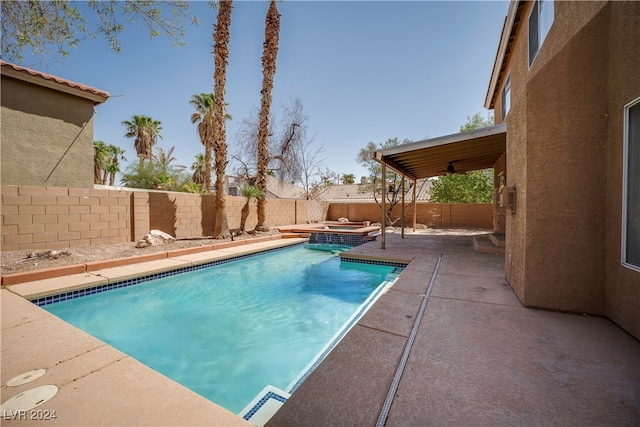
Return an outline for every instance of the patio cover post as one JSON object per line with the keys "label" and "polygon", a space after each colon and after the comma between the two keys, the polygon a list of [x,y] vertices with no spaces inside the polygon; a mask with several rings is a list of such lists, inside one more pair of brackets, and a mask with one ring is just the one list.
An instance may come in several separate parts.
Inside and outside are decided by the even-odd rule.
{"label": "patio cover post", "polygon": [[381,215],[381,249],[385,249],[386,237],[386,226],[385,222],[386,212],[386,163],[382,161],[382,192]]}
{"label": "patio cover post", "polygon": [[416,197],[417,193],[416,186],[417,188],[417,179],[414,179],[413,184],[413,204],[414,202],[413,209],[413,230],[414,234],[416,232],[417,212],[417,201]]}
{"label": "patio cover post", "polygon": [[401,238],[404,239],[405,235],[405,205],[405,177],[406,176],[402,175],[402,207],[401,216],[402,214],[401,221],[401,228],[402,226],[401,233]]}

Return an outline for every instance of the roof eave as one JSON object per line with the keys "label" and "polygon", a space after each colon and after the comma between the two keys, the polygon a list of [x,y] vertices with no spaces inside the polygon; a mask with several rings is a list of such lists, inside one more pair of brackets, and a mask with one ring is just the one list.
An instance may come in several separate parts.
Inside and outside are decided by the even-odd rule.
{"label": "roof eave", "polygon": [[494,108],[495,93],[498,81],[503,64],[508,59],[506,53],[517,13],[520,3],[524,3],[524,1],[512,0],[510,4],[503,28],[496,56],[485,101],[485,108],[490,109]]}
{"label": "roof eave", "polygon": [[376,151],[373,156],[374,160],[375,160],[382,164],[383,163],[389,168],[400,175],[404,176],[414,181],[418,179],[412,174],[405,170],[391,159],[387,158],[384,158],[384,153],[383,155],[380,151]]}
{"label": "roof eave", "polygon": [[74,87],[63,84],[53,80],[49,80],[36,75],[35,76],[9,67],[1,67],[1,74],[12,78],[43,87],[65,93],[92,101],[95,105],[104,103],[109,98],[108,94],[102,95],[90,92]]}
{"label": "roof eave", "polygon": [[373,156],[375,160],[386,165],[396,172],[412,179],[420,179],[440,175],[448,171],[454,161],[458,169],[466,171],[483,169],[492,167],[506,149],[506,140],[507,124],[497,125],[468,132],[463,132],[376,151]]}
{"label": "roof eave", "polygon": [[428,139],[398,146],[377,151],[374,153],[376,160],[380,161],[381,158],[385,156],[401,153],[406,151],[417,150],[425,148],[463,141],[470,139],[495,135],[506,132],[506,123],[496,125],[466,132],[462,132]]}

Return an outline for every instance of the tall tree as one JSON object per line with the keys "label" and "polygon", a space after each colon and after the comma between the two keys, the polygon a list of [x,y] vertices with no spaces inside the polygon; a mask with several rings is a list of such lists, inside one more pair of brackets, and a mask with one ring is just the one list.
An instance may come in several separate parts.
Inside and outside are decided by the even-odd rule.
{"label": "tall tree", "polygon": [[[433,186],[431,190],[432,200],[439,203],[490,203],[493,199],[493,169],[469,171],[464,174],[454,174],[441,176],[433,182]],[[467,117],[467,122],[459,127],[461,132],[466,132],[494,125],[493,113],[489,112],[485,118],[479,113]]]}
{"label": "tall tree", "polygon": [[171,167],[175,168],[179,170],[183,170],[186,168],[181,165],[171,165],[178,159],[172,155],[175,150],[175,146],[172,146],[167,152],[161,147],[156,147],[156,154],[153,155],[153,158],[158,166],[162,172],[166,174]]}
{"label": "tall tree", "polygon": [[323,170],[319,171],[319,180],[318,185],[322,188],[326,188],[335,185],[341,185],[341,178],[339,173],[331,170],[328,167]]}
{"label": "tall tree", "polygon": [[206,194],[207,193],[204,187],[206,182],[205,169],[206,168],[205,163],[205,155],[200,153],[194,156],[196,160],[192,164],[190,169],[194,171],[192,175],[192,181],[200,186],[200,191]]}
{"label": "tall tree", "polygon": [[[374,159],[373,153],[378,150],[394,147],[413,142],[407,139],[401,142],[396,138],[391,138],[383,143],[377,144],[369,142],[365,148],[361,149],[356,159],[356,161],[369,170],[369,179],[367,184],[359,187],[359,191],[364,192],[372,192],[375,201],[378,206],[382,205],[382,200],[383,194],[386,194],[386,200],[387,212],[385,213],[387,224],[392,225],[401,218],[391,219],[391,213],[394,207],[402,202],[402,177],[398,174],[388,168],[385,177],[382,176],[382,169],[381,164]],[[412,182],[408,185],[405,185],[405,200],[409,200],[408,207],[412,206],[416,201],[407,197],[413,193]],[[429,185],[428,180],[425,179],[416,181],[416,193],[420,194],[425,187]],[[382,184],[386,185],[383,192]]]}
{"label": "tall tree", "polygon": [[459,127],[461,132],[466,132],[481,128],[493,126],[494,124],[494,116],[492,111],[489,111],[486,117],[483,117],[480,113],[476,113],[472,116],[467,116],[467,122]]}
{"label": "tall tree", "polygon": [[103,184],[103,174],[108,164],[110,157],[108,146],[105,142],[101,141],[94,141],[94,184]]}
{"label": "tall tree", "polygon": [[493,178],[492,169],[470,171],[463,174],[452,174],[448,176],[442,176],[433,182],[433,186],[431,190],[431,196],[433,201],[439,203],[488,203],[492,202],[493,196]]}
{"label": "tall tree", "polygon": [[320,175],[320,169],[323,159],[319,158],[320,153],[325,149],[321,146],[315,150],[311,148],[311,140],[305,140],[307,141],[298,145],[298,158],[297,162],[301,171],[301,175],[300,180],[305,193],[305,199],[309,200],[317,197],[319,188],[314,182],[314,178]]}
{"label": "tall tree", "polygon": [[[314,153],[311,147],[314,138],[307,136],[309,118],[299,98],[290,99],[290,104],[282,105],[282,113],[276,126],[275,117],[272,113],[269,122],[268,143],[266,164],[267,168],[267,175],[272,175],[283,181],[304,183],[304,178],[310,174],[315,175],[319,160],[316,156],[323,149],[321,148]],[[260,121],[257,110],[252,109],[249,116],[243,120],[236,136],[238,144],[238,151],[232,158],[240,164],[237,173],[254,184],[257,180],[257,165],[258,161],[257,150]]]}
{"label": "tall tree", "polygon": [[[202,177],[206,180],[202,183],[207,195],[210,193],[211,185],[211,167],[212,151],[214,143],[214,113],[215,97],[213,93],[202,93],[193,95],[189,103],[195,108],[196,112],[191,115],[191,123],[197,123],[197,133],[205,149],[203,164],[204,168]],[[224,114],[227,121],[232,119],[231,114]]]}
{"label": "tall tree", "polygon": [[341,180],[343,185],[355,184],[355,175],[353,174],[343,174]]}
{"label": "tall tree", "polygon": [[269,8],[267,12],[265,26],[265,39],[263,47],[262,65],[263,69],[263,80],[261,92],[261,106],[259,120],[258,139],[257,154],[257,177],[256,184],[264,194],[257,199],[257,212],[258,218],[256,227],[256,231],[268,231],[269,228],[266,222],[266,201],[265,197],[266,191],[269,156],[268,148],[269,126],[274,76],[276,72],[276,60],[278,48],[280,25],[280,15],[277,9],[275,0],[271,0]]}
{"label": "tall tree", "polygon": [[191,14],[191,6],[189,1],[168,0],[163,2],[134,0],[119,1],[115,0],[83,2],[77,1],[66,1],[4,0],[0,2],[1,55],[4,60],[18,62],[23,61],[23,52],[29,49],[34,56],[46,56],[52,48],[61,57],[67,56],[71,48],[76,47],[83,38],[101,35],[107,39],[112,50],[119,52],[121,45],[118,36],[124,29],[123,21],[139,23],[149,29],[152,38],[164,33],[174,44],[185,45],[183,39],[185,32],[182,21],[186,19],[197,25],[198,19]]}
{"label": "tall tree", "polygon": [[126,132],[124,136],[128,138],[134,138],[134,146],[141,164],[146,159],[151,159],[153,155],[153,148],[158,138],[162,139],[160,132],[162,129],[160,121],[155,121],[150,117],[142,115],[133,115],[130,121],[122,121],[122,125],[126,127]]}
{"label": "tall tree", "polygon": [[[120,160],[126,161],[126,158],[124,156],[125,151],[119,147],[110,144],[108,147],[108,151],[110,156],[110,159],[107,165],[105,170],[109,176],[109,185],[112,186],[115,184],[115,178],[117,173],[120,172]],[[106,177],[103,181],[106,183]]]}
{"label": "tall tree", "polygon": [[232,0],[221,0],[218,5],[218,14],[213,36],[214,40],[214,92],[213,115],[213,148],[215,156],[215,170],[216,174],[215,193],[215,202],[216,206],[215,215],[214,238],[225,238],[230,236],[226,210],[226,168],[228,161],[227,157],[225,100],[226,80],[226,71],[229,53],[228,48],[230,37],[230,29],[232,6]]}
{"label": "tall tree", "polygon": [[171,154],[171,150],[166,152],[157,150],[156,155],[151,159],[142,163],[138,162],[131,162],[125,171],[122,175],[121,182],[128,187],[160,190],[169,191],[191,191],[190,188],[185,188],[185,184],[189,185],[191,181],[190,176],[185,170],[184,166],[176,165],[173,164],[175,158]]}

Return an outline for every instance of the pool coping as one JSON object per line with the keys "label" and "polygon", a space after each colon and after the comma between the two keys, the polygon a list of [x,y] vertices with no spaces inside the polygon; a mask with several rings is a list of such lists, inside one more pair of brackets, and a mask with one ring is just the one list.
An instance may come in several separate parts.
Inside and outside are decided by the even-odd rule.
{"label": "pool coping", "polygon": [[211,250],[209,246],[205,246],[206,249],[199,251],[175,252],[172,257],[152,259],[146,256],[115,259],[113,263],[106,262],[102,264],[104,268],[60,276],[56,275],[47,277],[48,272],[55,270],[54,274],[58,274],[58,269],[42,270],[38,270],[41,274],[33,277],[46,277],[41,279],[31,280],[9,285],[3,285],[2,287],[28,300],[33,300],[49,296],[91,288],[164,273],[216,262],[299,244],[304,243],[309,239],[304,238],[294,239],[280,239],[276,238],[254,242],[250,245],[228,245],[221,249]]}
{"label": "pool coping", "polygon": [[273,236],[266,236],[249,239],[217,243],[212,245],[206,245],[194,247],[155,252],[128,257],[118,258],[108,260],[96,261],[59,267],[6,274],[1,276],[1,285],[4,287],[29,282],[97,271],[103,269],[142,263],[144,262],[179,257],[192,254],[238,247],[251,244],[283,239],[278,235]]}

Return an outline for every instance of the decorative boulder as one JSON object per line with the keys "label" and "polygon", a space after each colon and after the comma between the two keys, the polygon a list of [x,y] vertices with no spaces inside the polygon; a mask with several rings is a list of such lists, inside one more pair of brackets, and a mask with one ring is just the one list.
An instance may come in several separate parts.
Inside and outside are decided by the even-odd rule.
{"label": "decorative boulder", "polygon": [[166,233],[159,230],[152,230],[147,234],[136,244],[136,248],[143,248],[151,246],[159,246],[171,243],[175,241],[174,237]]}

